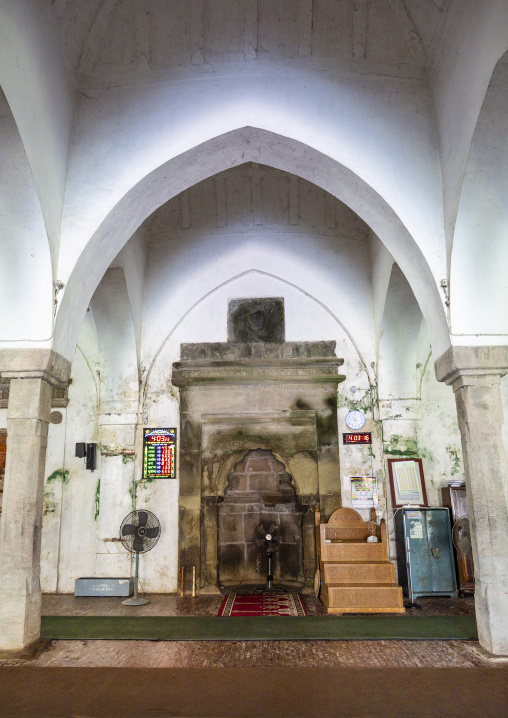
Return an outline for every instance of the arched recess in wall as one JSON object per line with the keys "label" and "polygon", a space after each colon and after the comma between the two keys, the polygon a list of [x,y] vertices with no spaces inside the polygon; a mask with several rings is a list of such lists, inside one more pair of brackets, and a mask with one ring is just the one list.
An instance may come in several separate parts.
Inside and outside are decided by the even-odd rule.
{"label": "arched recess in wall", "polygon": [[392,268],[386,299],[380,333],[378,364],[379,400],[404,399],[415,399],[417,395],[417,380],[416,371],[418,342],[422,320],[422,314],[409,284],[399,267],[395,263]]}
{"label": "arched recess in wall", "polygon": [[5,96],[0,88],[0,237],[4,238],[0,268],[0,322],[1,332],[0,343],[5,342],[4,347],[26,347],[28,341],[50,343],[52,336],[52,272],[50,252],[44,220],[32,173],[17,126]]}
{"label": "arched recess in wall", "polygon": [[408,279],[428,324],[435,357],[440,356],[450,345],[446,318],[437,285],[425,257],[406,227],[392,208],[376,191],[357,175],[337,161],[298,141],[259,128],[245,127],[207,141],[160,166],[127,192],[103,222],[88,243],[70,276],[57,318],[54,349],[66,357],[72,356],[81,318],[100,279],[111,262],[141,223],[160,206],[179,193],[204,179],[236,165],[252,161],[292,173],[315,184],[336,197],[360,216],[386,245]]}
{"label": "arched recess in wall", "polygon": [[123,414],[136,414],[137,410],[139,388],[136,343],[132,313],[123,269],[119,267],[107,270],[92,298],[91,302],[97,333],[99,352],[101,391],[100,412],[108,415]]}
{"label": "arched recess in wall", "polygon": [[506,141],[508,134],[508,52],[496,65],[480,114],[468,159],[457,219],[451,261],[450,290],[451,308],[451,328],[452,334],[463,339],[460,343],[486,343],[485,336],[497,337],[493,343],[506,343],[508,339],[508,285],[506,269],[508,262],[508,149]]}
{"label": "arched recess in wall", "polygon": [[164,350],[182,324],[208,300],[215,294],[248,276],[269,278],[284,287],[290,288],[309,300],[326,313],[347,337],[354,348],[367,379],[369,388],[374,382],[370,369],[359,348],[353,334],[343,321],[327,306],[321,301],[297,285],[275,275],[257,270],[250,270],[232,277],[201,297],[188,311],[177,320],[156,351],[144,377],[141,395],[142,409],[143,411],[146,398],[150,390],[150,382],[153,371]]}

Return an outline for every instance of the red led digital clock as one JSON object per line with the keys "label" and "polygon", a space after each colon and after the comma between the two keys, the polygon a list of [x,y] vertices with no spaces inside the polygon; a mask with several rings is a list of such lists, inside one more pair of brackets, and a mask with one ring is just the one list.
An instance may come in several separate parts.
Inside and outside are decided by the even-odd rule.
{"label": "red led digital clock", "polygon": [[372,442],[371,433],[343,433],[343,444],[371,444]]}

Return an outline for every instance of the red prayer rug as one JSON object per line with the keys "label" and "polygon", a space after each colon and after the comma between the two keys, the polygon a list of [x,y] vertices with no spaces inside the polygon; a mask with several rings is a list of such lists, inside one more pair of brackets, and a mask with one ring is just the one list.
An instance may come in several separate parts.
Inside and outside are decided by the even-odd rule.
{"label": "red prayer rug", "polygon": [[245,594],[231,593],[226,595],[219,611],[218,616],[238,617],[241,616],[304,616],[308,615],[301,595],[296,593],[284,593],[249,594]]}

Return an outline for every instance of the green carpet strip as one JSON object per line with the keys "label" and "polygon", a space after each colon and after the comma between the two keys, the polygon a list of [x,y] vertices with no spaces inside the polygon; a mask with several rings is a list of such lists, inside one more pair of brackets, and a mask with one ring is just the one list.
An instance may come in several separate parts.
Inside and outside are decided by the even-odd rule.
{"label": "green carpet strip", "polygon": [[476,620],[474,616],[369,616],[287,617],[183,617],[145,616],[133,617],[111,616],[43,616],[41,622],[41,637],[55,640],[78,639],[181,640],[391,640],[477,640]]}

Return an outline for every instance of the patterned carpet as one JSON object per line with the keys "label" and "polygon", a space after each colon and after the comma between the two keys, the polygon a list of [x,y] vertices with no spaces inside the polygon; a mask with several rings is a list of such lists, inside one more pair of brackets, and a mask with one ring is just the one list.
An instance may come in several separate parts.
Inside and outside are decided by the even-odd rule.
{"label": "patterned carpet", "polygon": [[233,593],[226,595],[219,611],[218,615],[226,617],[255,616],[306,616],[307,612],[302,597],[296,593],[280,593],[242,594]]}

